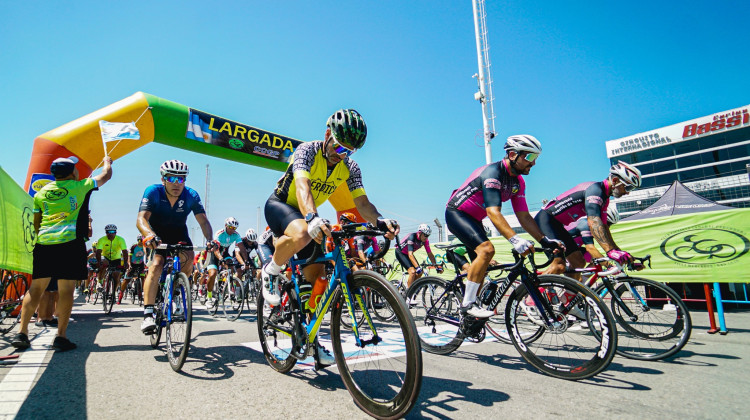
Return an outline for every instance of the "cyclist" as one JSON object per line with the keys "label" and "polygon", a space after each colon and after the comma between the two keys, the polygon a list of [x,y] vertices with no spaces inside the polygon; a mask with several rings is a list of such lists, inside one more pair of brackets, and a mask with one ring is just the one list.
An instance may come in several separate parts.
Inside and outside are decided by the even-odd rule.
{"label": "cyclist", "polygon": [[245,265],[238,269],[238,277],[241,279],[246,269],[251,270],[251,277],[256,278],[256,272],[258,267],[256,266],[254,261],[250,256],[251,251],[255,251],[256,255],[259,255],[258,246],[258,236],[253,228],[249,228],[242,239],[242,243],[243,247],[235,246],[235,256],[239,261],[241,257],[245,261]]}
{"label": "cyclist", "polygon": [[[343,212],[339,217],[339,224],[331,226],[331,231],[341,231],[342,226],[357,222],[356,221],[356,216],[349,212]],[[354,238],[347,238],[344,244],[344,248],[346,255],[348,259],[354,258],[356,254],[355,253]],[[329,252],[333,250],[335,246],[333,240],[330,238],[326,238],[326,250]]]}
{"label": "cyclist", "polygon": [[117,303],[121,305],[122,298],[130,280],[134,275],[138,276],[144,272],[145,266],[144,262],[145,252],[142,241],[142,235],[137,235],[136,243],[130,247],[130,265],[128,270],[123,278],[119,294]]}
{"label": "cyclist", "polygon": [[[128,256],[128,250],[126,242],[124,238],[117,235],[117,226],[113,224],[109,224],[105,226],[105,235],[96,241],[96,256],[99,263],[98,284],[97,288],[101,288],[105,271],[110,266],[120,269],[126,269],[129,267]],[[113,275],[115,283],[118,284],[123,271],[116,271]]]}
{"label": "cyclist", "polygon": [[[276,188],[265,204],[265,215],[267,222],[277,239],[272,259],[261,270],[263,281],[262,293],[265,300],[271,305],[278,305],[281,299],[279,289],[281,266],[296,254],[300,258],[310,257],[316,244],[320,244],[325,236],[330,236],[329,222],[318,215],[318,209],[342,183],[346,182],[356,207],[364,219],[374,224],[381,230],[398,233],[398,226],[395,220],[384,219],[368,198],[363,186],[360,168],[350,156],[364,145],[367,133],[366,125],[361,115],[353,109],[342,109],[337,111],[327,120],[324,140],[305,143],[298,146],[285,173],[278,182]],[[303,269],[304,277],[318,283],[325,273],[323,264],[311,264]],[[333,356],[317,342],[314,354],[321,365],[334,364]],[[321,288],[313,286],[313,293]],[[314,295],[309,301],[315,303]]]}
{"label": "cyclist", "polygon": [[[178,160],[169,160],[160,165],[161,183],[147,187],[140,205],[137,221],[137,227],[143,236],[144,246],[153,249],[163,242],[169,244],[185,243],[192,246],[186,223],[188,216],[192,211],[206,239],[209,243],[213,235],[212,228],[207,218],[198,193],[185,185],[189,170],[186,164]],[[148,272],[144,282],[144,319],[141,325],[141,331],[145,334],[153,334],[156,329],[154,318],[154,306],[159,282],[166,258],[166,250],[155,250],[150,263]],[[181,253],[182,266],[181,271],[187,275],[192,274],[193,250]]]}
{"label": "cyclist", "polygon": [[276,238],[275,236],[268,225],[258,240],[258,247],[256,251],[261,267],[270,262],[274,252],[275,252],[275,246]]}
{"label": "cyclist", "polygon": [[381,249],[376,238],[363,235],[360,235],[353,238],[354,244],[354,251],[356,254],[355,260],[358,266],[362,265],[362,268],[366,268],[371,256],[378,253]]}
{"label": "cyclist", "polygon": [[[96,255],[96,243],[92,244],[92,249],[87,250],[87,259],[88,279],[91,279],[92,276],[97,275],[98,277],[99,265]],[[84,288],[83,293],[87,294],[90,292],[88,288],[89,282],[85,280]]]}
{"label": "cyclist", "polygon": [[561,242],[545,237],[529,213],[525,197],[525,182],[522,175],[528,175],[542,150],[540,142],[532,135],[513,135],[508,138],[504,147],[506,154],[502,160],[481,167],[475,170],[458,189],[454,190],[446,206],[445,220],[450,231],[466,246],[471,262],[468,269],[466,289],[460,313],[478,318],[487,318],[493,315],[493,311],[484,309],[475,303],[477,293],[485,277],[486,270],[494,255],[495,250],[483,227],[482,220],[488,216],[495,227],[511,244],[516,251],[523,255],[533,251],[534,243],[517,235],[507,222],[501,212],[501,203],[510,200],[516,216],[523,229],[546,248],[561,248]]}
{"label": "cyclist", "polygon": [[[565,256],[573,268],[581,268],[585,266],[585,260],[576,243],[565,228],[573,226],[579,218],[585,215],[592,235],[604,250],[608,257],[621,263],[625,263],[633,259],[631,255],[619,248],[612,237],[606,222],[607,218],[607,211],[610,197],[622,197],[641,185],[641,175],[638,169],[626,163],[619,161],[610,168],[610,174],[608,178],[600,182],[588,182],[580,184],[560,195],[546,205],[534,218],[544,234],[549,237],[562,241],[566,249]],[[553,274],[563,273],[566,269],[565,257],[561,255],[554,259],[546,272]]]}
{"label": "cyclist", "polygon": [[[228,249],[233,245],[241,250],[245,250],[240,234],[236,232],[239,224],[235,217],[230,217],[225,220],[225,228],[217,232],[213,242],[215,245],[211,252],[208,253],[205,265],[208,271],[207,297],[208,297],[206,304],[208,308],[212,308],[215,303],[212,294],[214,284],[221,262],[227,259],[233,260]],[[245,261],[240,254],[239,264],[245,265]]]}
{"label": "cyclist", "polygon": [[413,253],[424,246],[428,256],[431,261],[437,268],[438,273],[442,273],[442,266],[438,266],[430,247],[428,238],[431,233],[431,228],[425,223],[419,225],[417,232],[412,233],[409,235],[398,244],[395,253],[396,258],[404,269],[408,271],[407,287],[411,286],[412,282],[422,276],[423,270]]}

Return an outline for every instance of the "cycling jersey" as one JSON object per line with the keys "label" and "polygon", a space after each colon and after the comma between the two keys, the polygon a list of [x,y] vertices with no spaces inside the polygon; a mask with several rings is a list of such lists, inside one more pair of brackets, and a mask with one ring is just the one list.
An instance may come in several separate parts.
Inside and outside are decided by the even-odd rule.
{"label": "cycling jersey", "polygon": [[257,250],[258,246],[258,242],[256,241],[249,241],[243,237],[242,242],[248,254],[249,255],[251,251],[256,250]]}
{"label": "cycling jersey", "polygon": [[86,238],[88,231],[87,225],[88,205],[91,191],[98,189],[97,182],[90,177],[80,181],[72,180],[60,180],[49,182],[34,196],[34,205],[33,212],[42,214],[41,222],[37,239],[38,244],[58,244]]}
{"label": "cycling jersey", "polygon": [[160,232],[173,232],[178,230],[187,233],[187,229],[186,224],[188,215],[192,212],[196,215],[205,213],[201,200],[197,192],[189,187],[185,186],[174,206],[171,205],[166,195],[164,185],[162,184],[155,184],[148,187],[145,191],[138,211],[145,211],[152,212],[148,221],[152,228],[163,240],[165,239]]}
{"label": "cycling jersey", "polygon": [[311,191],[316,207],[324,203],[342,182],[346,182],[353,198],[365,195],[359,166],[354,161],[347,157],[329,169],[326,159],[323,155],[323,141],[314,141],[299,145],[292,156],[291,162],[283,176],[278,180],[274,195],[280,200],[298,209],[299,205],[297,201],[295,178],[309,178],[311,182]]}
{"label": "cycling jersey", "polygon": [[242,242],[242,237],[236,232],[229,234],[226,229],[222,229],[215,234],[215,240],[219,243],[220,247],[220,251],[224,257],[228,257],[229,255],[228,251],[230,246],[237,244]]}
{"label": "cycling jersey", "polygon": [[133,244],[130,249],[130,259],[131,263],[136,264],[141,264],[144,262],[145,250],[143,246],[137,244]]}
{"label": "cycling jersey", "polygon": [[543,207],[544,210],[565,226],[566,229],[574,226],[578,219],[584,216],[599,216],[606,225],[607,221],[607,210],[611,188],[609,180],[605,180],[601,182],[588,182],[580,184],[573,188],[563,193]]}
{"label": "cycling jersey", "polygon": [[370,255],[374,254],[380,251],[380,247],[376,238],[362,235],[353,238],[356,250],[361,251],[367,255],[368,255],[367,250],[371,249]]}
{"label": "cycling jersey", "polygon": [[510,200],[515,212],[529,212],[525,197],[525,182],[521,175],[513,176],[504,159],[481,167],[475,170],[458,189],[454,190],[448,202],[446,207],[459,210],[480,221],[487,216],[486,207],[500,207],[502,202]]}
{"label": "cycling jersey", "polygon": [[97,249],[101,250],[101,256],[105,258],[110,261],[118,260],[122,258],[122,251],[128,250],[126,242],[123,238],[119,236],[115,236],[112,240],[109,240],[106,235],[101,238],[97,240]]}
{"label": "cycling jersey", "polygon": [[401,242],[398,247],[403,254],[408,255],[408,252],[414,252],[420,249],[424,245],[426,252],[431,253],[431,250],[429,244],[429,240],[427,239],[423,242],[419,240],[418,236],[419,232],[416,232],[409,235],[403,240]]}

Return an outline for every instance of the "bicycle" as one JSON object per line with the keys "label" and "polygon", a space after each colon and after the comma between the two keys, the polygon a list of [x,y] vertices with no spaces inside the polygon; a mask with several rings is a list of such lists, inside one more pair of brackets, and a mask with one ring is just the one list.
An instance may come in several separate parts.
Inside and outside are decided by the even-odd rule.
{"label": "bicycle", "polygon": [[115,273],[122,273],[122,268],[116,267],[108,266],[105,272],[104,284],[102,292],[102,303],[105,314],[110,314],[113,306],[117,298],[117,291],[119,288],[119,281],[115,281],[114,277]]}
{"label": "bicycle", "polygon": [[[336,363],[344,384],[357,405],[369,415],[378,418],[396,418],[406,415],[416,402],[422,382],[422,357],[414,323],[403,301],[387,280],[377,273],[367,270],[351,271],[343,249],[345,240],[359,234],[372,236],[383,235],[379,230],[365,229],[364,224],[349,224],[330,234],[334,244],[333,252],[325,253],[317,246],[309,259],[290,260],[291,281],[284,280],[280,286],[282,300],[280,305],[273,307],[266,304],[262,294],[258,296],[257,326],[263,352],[270,366],[280,373],[289,372],[297,362],[317,353],[317,337],[326,312],[332,306],[330,329]],[[308,321],[303,298],[300,294],[300,283],[304,280],[297,268],[310,263],[333,264],[333,273],[323,294]],[[376,291],[395,309],[396,317],[391,323],[379,321],[370,316],[363,298],[368,289]],[[353,325],[350,331],[341,329],[341,318],[346,311],[352,319],[355,308],[365,314],[366,322],[361,326]],[[316,370],[321,367],[316,356]]]}
{"label": "bicycle", "polygon": [[241,280],[242,286],[242,292],[248,311],[257,310],[257,298],[260,293],[260,287],[261,287],[259,279],[255,278],[252,273],[249,269],[244,272]]}
{"label": "bicycle", "polygon": [[[618,337],[617,354],[629,358],[639,360],[660,360],[676,354],[687,344],[692,330],[692,322],[688,308],[676,292],[666,285],[649,279],[633,277],[627,274],[626,268],[630,270],[643,268],[647,263],[650,269],[650,254],[642,258],[634,257],[634,263],[623,265],[607,257],[593,260],[594,266],[574,271],[591,275],[585,284],[594,290],[610,308],[618,327]],[[660,310],[654,305],[658,302],[667,302]],[[601,266],[605,263],[610,263],[611,267],[607,270]]]}
{"label": "bicycle", "polygon": [[[536,270],[550,264],[552,257],[544,265],[536,266],[533,253],[526,258],[514,252],[515,263],[489,267],[486,271],[503,270],[508,272],[508,276],[482,296],[482,302],[496,311],[507,291],[517,279],[520,283],[509,295],[505,302],[504,321],[513,345],[526,361],[541,372],[554,377],[571,380],[587,379],[603,371],[610,363],[614,356],[617,343],[617,331],[613,327],[614,319],[602,299],[589,289],[575,280],[560,275],[537,275]],[[467,275],[459,274],[451,281],[435,277],[425,277],[414,282],[407,292],[407,302],[411,302],[410,309],[416,321],[422,346],[427,351],[438,354],[447,354],[453,352],[467,339],[478,343],[485,339],[487,319],[479,319],[461,314],[460,309],[465,291],[463,280]],[[580,328],[580,323],[571,311],[580,303],[590,306],[593,319],[588,325],[589,329],[598,329],[598,334],[589,334],[589,330]],[[526,260],[531,266],[531,271],[525,266]]]}
{"label": "bicycle", "polygon": [[0,333],[5,334],[12,330],[15,325],[19,322],[21,314],[20,308],[23,302],[23,299],[28,288],[28,283],[25,275],[3,270],[2,281],[0,285]]}
{"label": "bicycle", "polygon": [[172,245],[162,244],[156,248],[167,250],[167,256],[163,271],[159,280],[159,293],[157,293],[154,311],[156,330],[150,337],[151,348],[157,348],[161,337],[162,331],[166,329],[165,339],[167,356],[172,369],[177,372],[181,370],[189,351],[192,326],[192,300],[190,296],[190,283],[186,275],[180,271],[181,263],[179,255],[181,251],[196,250],[201,250],[205,248],[183,245]]}
{"label": "bicycle", "polygon": [[223,261],[223,270],[217,276],[214,283],[213,298],[215,300],[213,306],[207,308],[208,312],[214,317],[218,311],[218,308],[221,307],[226,319],[230,321],[235,321],[241,315],[244,305],[243,291],[241,282],[234,274],[234,268],[238,265],[229,257]]}
{"label": "bicycle", "polygon": [[98,269],[91,274],[88,280],[87,294],[86,301],[91,304],[96,305],[101,292],[99,289],[98,276]]}
{"label": "bicycle", "polygon": [[130,295],[132,304],[137,304],[142,307],[143,303],[143,280],[146,274],[146,271],[140,268],[136,268],[131,274],[130,281],[128,285],[127,293]]}

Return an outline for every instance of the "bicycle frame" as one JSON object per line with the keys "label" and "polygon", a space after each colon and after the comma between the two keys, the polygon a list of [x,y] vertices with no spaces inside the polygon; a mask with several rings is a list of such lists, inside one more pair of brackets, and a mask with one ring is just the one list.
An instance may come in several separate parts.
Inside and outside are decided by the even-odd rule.
{"label": "bicycle frame", "polygon": [[[165,326],[172,321],[173,310],[172,306],[173,298],[173,292],[172,281],[174,277],[174,273],[179,273],[181,268],[181,262],[179,256],[179,250],[174,250],[174,255],[170,257],[173,259],[170,266],[168,257],[159,281],[159,286],[167,288],[166,300],[162,302],[164,305],[162,311],[164,317],[161,321],[161,327]],[[167,277],[170,276],[169,279],[169,284],[167,284]],[[187,297],[183,296],[181,297],[184,299]]]}
{"label": "bicycle frame", "polygon": [[[637,317],[624,302],[619,294],[615,292],[614,285],[617,277],[623,278],[627,278],[627,274],[624,271],[622,265],[608,258],[604,258],[596,261],[594,266],[581,269],[575,269],[576,272],[583,273],[591,273],[590,278],[584,284],[591,289],[597,280],[601,279],[606,288],[600,292],[599,296],[603,298],[608,292],[618,305],[631,320],[636,320]],[[630,292],[643,307],[649,307],[645,298],[627,282],[623,282],[628,288]],[[605,271],[601,264],[604,260],[613,262],[613,267]],[[650,259],[650,255],[640,260],[645,261]]]}

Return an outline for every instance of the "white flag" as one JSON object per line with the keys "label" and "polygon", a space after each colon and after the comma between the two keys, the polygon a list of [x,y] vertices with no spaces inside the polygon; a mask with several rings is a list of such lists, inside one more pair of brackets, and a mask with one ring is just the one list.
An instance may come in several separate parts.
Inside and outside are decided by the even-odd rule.
{"label": "white flag", "polygon": [[99,123],[103,142],[106,143],[111,141],[124,140],[140,140],[140,134],[134,122],[128,123],[122,123],[108,122],[100,119]]}

